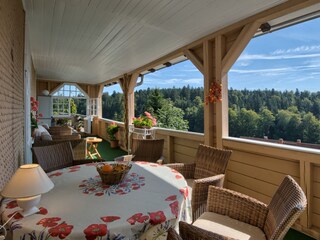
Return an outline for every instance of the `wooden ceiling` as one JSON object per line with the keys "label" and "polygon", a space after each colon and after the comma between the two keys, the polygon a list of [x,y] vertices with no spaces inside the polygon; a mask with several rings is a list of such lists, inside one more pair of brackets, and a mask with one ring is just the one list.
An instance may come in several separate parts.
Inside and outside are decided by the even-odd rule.
{"label": "wooden ceiling", "polygon": [[26,20],[30,38],[31,52],[38,78],[43,79],[49,79],[92,84],[100,83],[135,69],[177,49],[221,28],[286,1],[284,0],[151,0],[25,0]]}

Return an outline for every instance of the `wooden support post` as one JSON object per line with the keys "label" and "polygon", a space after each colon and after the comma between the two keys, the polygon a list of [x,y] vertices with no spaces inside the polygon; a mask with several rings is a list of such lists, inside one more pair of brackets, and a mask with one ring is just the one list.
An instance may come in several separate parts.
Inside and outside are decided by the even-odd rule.
{"label": "wooden support post", "polygon": [[124,94],[125,108],[125,144],[125,148],[129,150],[129,125],[131,122],[134,115],[134,87],[136,86],[136,82],[139,75],[138,73],[134,73],[136,74],[129,75],[125,74],[120,80],[120,85]]}
{"label": "wooden support post", "polygon": [[[208,95],[211,84],[214,80],[214,71],[213,50],[213,42],[211,41],[206,41],[203,43],[204,69],[204,96]],[[211,146],[215,146],[215,117],[214,108],[213,104],[208,104],[204,106],[204,143],[207,145]]]}

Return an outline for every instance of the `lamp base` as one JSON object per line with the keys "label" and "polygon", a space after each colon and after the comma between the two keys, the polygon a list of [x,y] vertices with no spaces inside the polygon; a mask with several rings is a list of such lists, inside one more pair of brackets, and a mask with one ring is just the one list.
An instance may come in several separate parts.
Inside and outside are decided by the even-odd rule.
{"label": "lamp base", "polygon": [[18,198],[17,201],[18,206],[23,210],[19,213],[24,217],[29,216],[35,213],[39,212],[39,209],[36,207],[40,201],[41,197],[41,195],[39,195],[35,196],[26,198]]}

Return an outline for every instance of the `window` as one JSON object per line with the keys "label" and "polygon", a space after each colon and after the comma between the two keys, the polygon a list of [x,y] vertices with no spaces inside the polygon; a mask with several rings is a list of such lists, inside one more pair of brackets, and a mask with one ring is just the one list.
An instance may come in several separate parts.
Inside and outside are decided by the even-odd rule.
{"label": "window", "polygon": [[318,29],[320,22],[318,18],[289,27],[252,39],[229,73],[229,136],[239,137],[271,142],[276,142],[314,148],[319,148],[320,140],[320,62],[320,33]]}
{"label": "window", "polygon": [[64,84],[52,94],[52,102],[53,116],[69,116],[73,114],[77,114],[86,115],[87,95],[87,94],[80,89],[76,84]]}

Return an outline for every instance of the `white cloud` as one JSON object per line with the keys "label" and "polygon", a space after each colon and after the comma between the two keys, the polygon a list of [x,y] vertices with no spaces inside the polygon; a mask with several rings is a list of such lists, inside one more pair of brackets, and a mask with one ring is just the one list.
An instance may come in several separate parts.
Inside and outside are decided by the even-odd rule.
{"label": "white cloud", "polygon": [[276,55],[280,54],[289,53],[306,52],[315,52],[320,51],[320,45],[312,45],[310,46],[305,45],[294,48],[286,49],[278,49],[271,53],[272,55]]}
{"label": "white cloud", "polygon": [[243,61],[244,60],[276,60],[287,59],[291,59],[310,58],[316,58],[320,57],[320,53],[315,53],[317,54],[306,54],[286,55],[282,55],[276,56],[272,55],[260,54],[244,54],[239,57],[239,60]]}
{"label": "white cloud", "polygon": [[293,68],[269,68],[267,69],[250,69],[246,70],[238,69],[231,69],[230,72],[238,73],[242,74],[251,73],[263,73],[278,72],[282,72],[287,71],[285,72],[292,71],[293,71]]}
{"label": "white cloud", "polygon": [[183,80],[183,83],[190,84],[202,84],[203,83],[203,79],[201,78],[193,78],[189,79]]}

